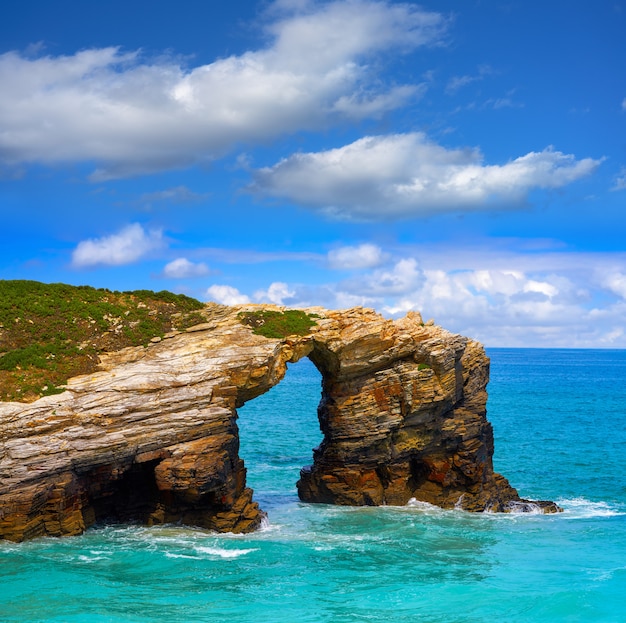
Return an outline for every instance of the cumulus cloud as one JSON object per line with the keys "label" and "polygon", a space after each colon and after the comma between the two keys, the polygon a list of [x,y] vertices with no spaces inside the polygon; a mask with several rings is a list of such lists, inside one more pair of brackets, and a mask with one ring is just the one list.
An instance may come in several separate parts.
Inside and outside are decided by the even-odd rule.
{"label": "cumulus cloud", "polygon": [[288,284],[283,282],[273,282],[268,288],[267,290],[260,290],[255,293],[254,297],[257,302],[267,302],[279,305],[284,305],[286,300],[293,299],[295,295],[295,292],[289,288]]}
{"label": "cumulus cloud", "polygon": [[[356,280],[334,284],[335,300],[340,301],[347,297],[355,300],[360,294],[371,297],[368,304],[392,316],[400,316],[410,310],[417,310],[448,329],[473,337],[491,346],[511,346],[592,347],[596,346],[626,347],[626,340],[623,329],[626,316],[626,258],[625,254],[577,253],[553,251],[469,253],[467,249],[457,249],[455,254],[446,246],[417,252],[416,256],[394,260],[387,268],[374,270]],[[372,288],[383,272],[409,276],[393,281],[393,287]]]}
{"label": "cumulus cloud", "polygon": [[588,307],[589,293],[563,275],[545,274],[529,274],[519,271],[490,269],[449,271],[439,270],[423,270],[423,281],[418,289],[396,298],[383,309],[391,315],[401,315],[410,310],[419,310],[426,317],[432,317],[446,328],[464,333],[491,345],[528,346],[569,346],[591,344],[598,339],[599,324],[590,322],[592,311]]}
{"label": "cumulus cloud", "polygon": [[328,254],[328,264],[331,269],[344,270],[362,269],[375,267],[381,264],[385,258],[385,253],[376,245],[367,243],[356,246],[346,246],[331,250]]}
{"label": "cumulus cloud", "polygon": [[383,297],[395,295],[400,295],[417,290],[423,280],[423,274],[415,258],[405,258],[398,261],[389,268],[376,270],[369,274],[345,281],[340,284],[340,289],[350,294],[371,297]]}
{"label": "cumulus cloud", "polygon": [[208,266],[204,263],[194,263],[183,257],[181,257],[170,262],[164,267],[163,276],[167,278],[178,279],[192,278],[206,275],[210,272]]}
{"label": "cumulus cloud", "polygon": [[163,247],[165,245],[161,229],[146,231],[140,224],[136,223],[127,226],[118,233],[98,238],[81,241],[72,253],[72,266],[82,268],[99,265],[106,265],[117,266],[135,262],[148,254]]}
{"label": "cumulus cloud", "polygon": [[357,289],[361,292],[373,296],[386,296],[402,294],[416,290],[423,278],[423,274],[414,258],[405,258],[395,263],[390,269],[384,270],[381,269],[374,271],[368,281],[359,283],[359,281],[349,282],[344,283],[353,294]]}
{"label": "cumulus cloud", "polygon": [[124,52],[114,47],[78,51],[75,55],[31,57],[12,52],[0,55],[0,83],[4,89],[0,104],[0,162],[11,165],[33,162],[52,164],[63,162],[94,161],[99,164],[90,179],[100,181],[184,166],[218,157],[237,144],[262,141],[290,132],[320,128],[340,119],[369,117],[397,107],[420,93],[420,85],[386,86],[375,73],[376,63],[367,63],[371,56],[391,50],[402,51],[439,42],[448,24],[442,14],[425,11],[413,4],[368,0],[339,0],[325,3],[281,2],[273,6],[272,21],[266,25],[267,47],[188,69],[177,60],[144,60],[139,52]]}
{"label": "cumulus cloud", "polygon": [[206,297],[211,301],[226,305],[232,305],[245,304],[250,302],[249,297],[243,294],[237,289],[228,285],[220,285],[214,284],[207,289],[206,293]]}
{"label": "cumulus cloud", "polygon": [[257,170],[249,190],[262,196],[275,197],[319,210],[336,217],[375,220],[389,219],[463,210],[478,210],[502,206],[520,205],[531,190],[538,188],[548,189],[561,187],[592,173],[601,162],[590,158],[578,160],[573,156],[548,148],[540,152],[532,152],[501,165],[486,165],[477,149],[448,149],[427,139],[424,133],[415,133],[365,137],[343,147],[320,152],[294,154],[273,166]]}

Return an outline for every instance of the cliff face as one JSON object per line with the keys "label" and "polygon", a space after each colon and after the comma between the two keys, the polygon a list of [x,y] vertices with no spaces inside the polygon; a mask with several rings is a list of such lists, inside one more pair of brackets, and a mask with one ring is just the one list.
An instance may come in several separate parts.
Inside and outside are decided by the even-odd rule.
{"label": "cliff face", "polygon": [[[240,322],[239,312],[260,306],[206,307],[207,322],[145,347],[130,348],[105,356],[97,373],[70,379],[65,393],[40,399],[32,403],[0,403],[0,538],[18,541],[42,535],[77,535],[97,521],[181,522],[219,531],[247,532],[259,527],[263,514],[246,486],[245,467],[240,458],[236,408],[271,388],[283,378],[287,364],[308,355],[323,375],[322,399],[318,411],[324,441],[314,454],[314,466],[303,469],[297,490],[304,501],[359,505],[404,504],[412,497],[447,508],[456,506],[470,511],[523,509],[527,504],[492,467],[493,435],[485,410],[489,363],[481,344],[422,322],[418,313],[393,322],[363,308],[342,311],[310,310],[319,316],[309,334],[281,339],[262,337]],[[559,510],[553,503],[539,502],[546,511]]]}

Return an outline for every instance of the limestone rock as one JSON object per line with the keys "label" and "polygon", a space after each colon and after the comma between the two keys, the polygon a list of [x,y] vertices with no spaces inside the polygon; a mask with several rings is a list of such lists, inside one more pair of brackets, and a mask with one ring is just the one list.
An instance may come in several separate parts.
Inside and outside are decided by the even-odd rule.
{"label": "limestone rock", "polygon": [[[531,503],[520,498],[504,477],[492,472],[493,436],[486,414],[489,362],[480,344],[423,321],[417,312],[393,322],[365,308],[336,311],[315,308],[316,324],[308,335],[271,339],[255,334],[237,318],[240,311],[282,308],[249,305],[230,308],[211,306],[207,322],[144,347],[130,348],[106,355],[97,373],[69,379],[66,392],[29,403],[0,403],[0,538],[17,541],[43,535],[77,535],[97,521],[138,521],[149,524],[180,522],[219,531],[246,532],[259,528],[263,515],[246,485],[245,466],[240,458],[236,408],[270,389],[283,378],[287,364],[307,355],[322,373],[322,399],[317,412],[325,439],[314,455],[314,465],[303,469],[297,490],[304,501],[357,505],[406,504],[411,497],[447,508],[456,506],[471,511],[525,510]],[[539,502],[546,511],[559,510],[552,502]]]}

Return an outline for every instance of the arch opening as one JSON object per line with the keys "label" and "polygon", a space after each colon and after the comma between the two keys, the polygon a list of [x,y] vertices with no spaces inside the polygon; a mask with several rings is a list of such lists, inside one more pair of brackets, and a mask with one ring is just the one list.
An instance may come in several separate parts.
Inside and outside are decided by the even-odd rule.
{"label": "arch opening", "polygon": [[254,498],[266,512],[278,504],[297,500],[296,482],[299,478],[301,469],[313,462],[313,450],[320,445],[323,439],[317,412],[321,394],[322,376],[315,365],[307,356],[295,363],[289,363],[284,378],[267,392],[249,401],[237,409],[240,445],[239,456],[244,460],[247,470],[247,485],[254,490]]}

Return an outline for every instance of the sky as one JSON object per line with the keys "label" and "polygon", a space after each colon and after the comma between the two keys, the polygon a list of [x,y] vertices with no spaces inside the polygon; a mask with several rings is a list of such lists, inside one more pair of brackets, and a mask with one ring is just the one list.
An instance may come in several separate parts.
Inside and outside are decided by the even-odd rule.
{"label": "sky", "polygon": [[291,0],[222,2],[142,0],[89,3],[77,0],[22,0],[4,7],[0,30],[0,279],[28,279],[122,290],[169,290],[220,303],[268,302],[286,306],[373,307],[389,318],[414,310],[450,330],[468,335],[491,347],[626,348],[626,0],[428,0],[419,3],[384,0]]}

